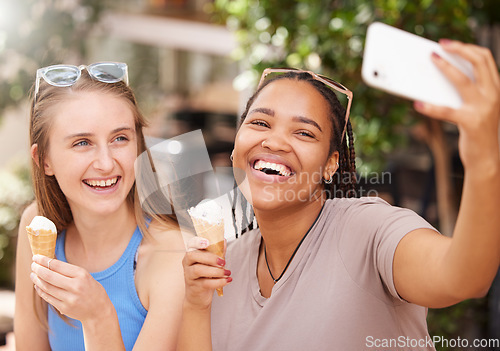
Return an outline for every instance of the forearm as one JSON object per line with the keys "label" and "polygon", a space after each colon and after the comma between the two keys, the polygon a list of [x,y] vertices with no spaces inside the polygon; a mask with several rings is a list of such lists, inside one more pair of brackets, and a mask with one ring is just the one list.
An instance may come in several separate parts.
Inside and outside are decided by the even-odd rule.
{"label": "forearm", "polygon": [[443,267],[449,274],[451,289],[462,293],[467,297],[474,297],[485,293],[489,287],[497,272],[500,260],[500,162],[493,158],[491,163],[484,162],[479,166],[465,173],[463,192],[460,209],[453,235],[453,239],[448,251],[443,257]]}
{"label": "forearm", "polygon": [[82,326],[85,346],[85,350],[90,351],[124,351],[125,349],[122,338],[121,332],[117,315],[113,306],[106,311],[102,311],[99,320],[93,320],[82,322]]}
{"label": "forearm", "polygon": [[212,351],[211,334],[211,317],[210,308],[204,309],[193,308],[185,302],[183,308],[183,313],[178,342],[177,351]]}

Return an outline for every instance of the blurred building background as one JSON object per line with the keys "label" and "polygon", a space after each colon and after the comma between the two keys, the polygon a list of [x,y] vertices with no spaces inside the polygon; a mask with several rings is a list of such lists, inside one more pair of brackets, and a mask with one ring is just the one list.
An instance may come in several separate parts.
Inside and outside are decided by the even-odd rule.
{"label": "blurred building background", "polygon": [[[394,204],[412,208],[446,234],[451,234],[459,203],[463,172],[457,153],[457,132],[454,126],[429,120],[417,115],[408,102],[368,88],[361,80],[360,72],[366,28],[372,21],[381,21],[435,40],[443,37],[478,43],[491,48],[498,62],[500,55],[500,5],[494,0],[389,1],[333,0],[329,1],[313,0],[292,1],[254,0],[0,0],[0,286],[8,292],[14,288],[13,274],[18,221],[21,211],[33,198],[29,176],[29,151],[28,138],[29,94],[37,68],[57,63],[86,64],[101,61],[122,61],[128,64],[131,85],[150,124],[147,135],[165,139],[201,128],[213,166],[230,166],[229,157],[236,131],[238,115],[252,91],[263,68],[270,66],[306,68],[333,77],[354,91],[354,104],[351,116],[356,140],[359,184],[367,194],[378,194]],[[496,282],[488,298],[465,302],[449,309],[430,312],[429,325],[431,335],[470,337],[500,337],[499,304]],[[13,300],[0,297],[6,304],[5,330],[9,329]]]}

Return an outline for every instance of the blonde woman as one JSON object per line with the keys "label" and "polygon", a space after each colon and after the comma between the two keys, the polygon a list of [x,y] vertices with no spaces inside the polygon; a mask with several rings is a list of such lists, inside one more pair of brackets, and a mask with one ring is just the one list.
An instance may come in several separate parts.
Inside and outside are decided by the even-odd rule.
{"label": "blonde woman", "polygon": [[[30,123],[30,136],[33,180],[36,202],[25,210],[20,223],[17,254],[15,333],[17,350],[174,350],[175,346],[184,290],[183,275],[181,263],[184,247],[174,216],[149,216],[142,209],[137,196],[134,162],[139,155],[146,150],[143,132],[145,121],[139,110],[133,93],[128,84],[126,63],[103,62],[85,66],[57,65],[38,69]],[[36,214],[46,216],[55,223],[58,231],[55,259],[31,254],[25,228]]]}

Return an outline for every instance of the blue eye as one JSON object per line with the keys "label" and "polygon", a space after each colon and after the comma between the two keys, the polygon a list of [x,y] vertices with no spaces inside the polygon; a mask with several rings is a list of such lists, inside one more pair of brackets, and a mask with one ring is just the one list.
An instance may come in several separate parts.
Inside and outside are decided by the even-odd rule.
{"label": "blue eye", "polygon": [[127,141],[128,139],[128,138],[124,136],[120,136],[116,138],[115,141]]}
{"label": "blue eye", "polygon": [[89,144],[90,143],[86,140],[82,140],[74,144],[74,146],[88,146]]}

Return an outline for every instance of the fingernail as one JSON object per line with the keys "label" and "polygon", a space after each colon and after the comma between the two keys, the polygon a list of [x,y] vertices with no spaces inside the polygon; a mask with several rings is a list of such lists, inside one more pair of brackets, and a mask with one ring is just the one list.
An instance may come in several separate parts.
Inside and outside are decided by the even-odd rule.
{"label": "fingernail", "polygon": [[30,273],[30,278],[34,283],[35,275],[34,273]]}
{"label": "fingernail", "polygon": [[451,43],[452,41],[452,40],[444,38],[443,38],[439,40],[439,43],[443,45],[447,45]]}
{"label": "fingernail", "polygon": [[231,271],[226,269],[224,271],[224,275],[226,276],[230,276],[231,275]]}
{"label": "fingernail", "polygon": [[441,56],[436,53],[437,52],[432,52],[432,57],[436,59],[441,59]]}
{"label": "fingernail", "polygon": [[419,101],[415,101],[414,104],[414,108],[418,110],[421,110],[425,108],[425,104],[423,102]]}
{"label": "fingernail", "polygon": [[225,261],[225,260],[219,257],[218,257],[216,262],[217,262],[218,265],[223,266],[224,266],[226,262]]}
{"label": "fingernail", "polygon": [[206,239],[200,239],[199,243],[201,248],[207,248],[209,245],[209,241]]}
{"label": "fingernail", "polygon": [[227,277],[226,280],[228,283],[232,282],[233,278],[229,277]]}
{"label": "fingernail", "polygon": [[38,254],[34,255],[33,254],[32,260],[36,262],[40,262],[38,261],[40,260],[42,256]]}

